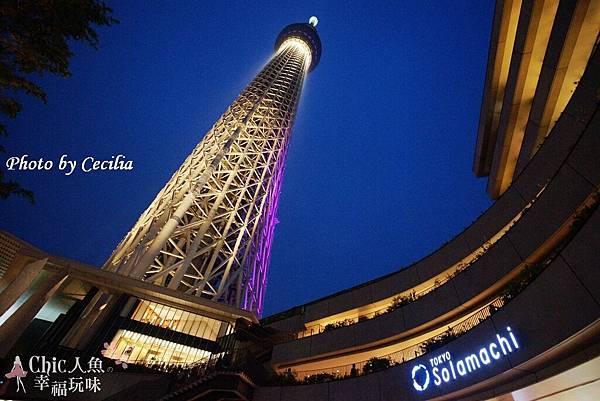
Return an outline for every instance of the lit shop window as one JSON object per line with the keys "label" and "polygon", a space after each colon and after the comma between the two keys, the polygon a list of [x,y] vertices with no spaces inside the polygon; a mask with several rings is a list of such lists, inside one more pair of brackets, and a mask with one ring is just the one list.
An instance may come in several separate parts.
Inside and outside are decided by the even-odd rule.
{"label": "lit shop window", "polygon": [[232,331],[232,327],[226,322],[202,316],[178,309],[147,301],[141,301],[130,319],[183,333],[191,335],[196,337],[214,341],[218,338],[228,334]]}
{"label": "lit shop window", "polygon": [[209,362],[212,353],[209,351],[130,331],[120,329],[116,334],[111,343],[109,348],[103,352],[105,357],[132,364],[161,367],[198,365]]}

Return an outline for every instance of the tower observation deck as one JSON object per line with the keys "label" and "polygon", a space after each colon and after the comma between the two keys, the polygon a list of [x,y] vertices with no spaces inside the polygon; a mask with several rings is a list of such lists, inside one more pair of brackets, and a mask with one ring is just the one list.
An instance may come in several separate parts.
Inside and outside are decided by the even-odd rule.
{"label": "tower observation deck", "polygon": [[285,27],[276,39],[274,55],[206,134],[125,236],[104,265],[104,269],[190,294],[222,302],[261,314],[262,310],[279,196],[291,131],[306,74],[317,66],[321,53],[321,43],[316,30],[317,18],[312,16],[309,23],[296,23]]}

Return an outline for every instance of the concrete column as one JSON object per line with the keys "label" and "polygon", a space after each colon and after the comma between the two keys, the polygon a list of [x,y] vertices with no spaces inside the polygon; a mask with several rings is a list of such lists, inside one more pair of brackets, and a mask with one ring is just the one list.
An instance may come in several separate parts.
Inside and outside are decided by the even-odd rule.
{"label": "concrete column", "polygon": [[100,288],[82,311],[60,343],[61,346],[72,348],[83,349],[79,346],[82,342],[82,338],[89,328],[99,313],[99,309],[103,303],[107,302],[108,298],[108,294],[105,294]]}
{"label": "concrete column", "polygon": [[0,316],[2,316],[32,284],[32,283],[46,264],[49,258],[45,258],[26,264],[18,275],[14,279],[0,294]]}
{"label": "concrete column", "polygon": [[[95,314],[94,318],[89,327],[89,330],[82,335],[78,346],[81,350],[91,345],[91,341],[101,329],[107,330],[108,318],[112,316],[112,313],[118,305],[120,296],[116,294],[110,294],[106,303],[100,306],[106,305],[103,309],[99,309]],[[110,338],[105,339],[110,342]]]}
{"label": "concrete column", "polygon": [[0,357],[5,357],[42,307],[63,283],[67,276],[63,271],[54,273],[36,289],[32,295],[10,316],[0,328]]}
{"label": "concrete column", "polygon": [[90,345],[90,342],[97,333],[107,322],[107,320],[118,303],[120,294],[107,294],[99,291],[96,296],[82,313],[77,321],[69,331],[63,340],[60,345],[67,347],[83,350]]}

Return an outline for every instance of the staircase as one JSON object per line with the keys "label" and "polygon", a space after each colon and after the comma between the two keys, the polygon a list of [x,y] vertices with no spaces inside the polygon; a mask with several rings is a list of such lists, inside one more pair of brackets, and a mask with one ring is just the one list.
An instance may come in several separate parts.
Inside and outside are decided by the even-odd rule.
{"label": "staircase", "polygon": [[221,372],[217,371],[188,384],[162,397],[157,401],[251,401],[254,387],[254,383],[243,373],[227,372]]}

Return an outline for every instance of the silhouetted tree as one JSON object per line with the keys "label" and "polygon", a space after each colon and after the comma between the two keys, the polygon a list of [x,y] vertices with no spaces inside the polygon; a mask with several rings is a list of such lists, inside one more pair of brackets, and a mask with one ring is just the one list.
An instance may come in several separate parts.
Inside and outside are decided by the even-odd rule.
{"label": "silhouetted tree", "polygon": [[[46,94],[41,87],[29,79],[34,74],[41,75],[49,73],[65,77],[70,75],[69,62],[73,54],[69,46],[69,41],[78,41],[97,49],[98,43],[98,35],[92,26],[108,26],[119,22],[111,16],[112,10],[99,0],[0,0],[0,112],[13,120],[23,108],[15,96],[20,92],[35,97],[46,103]],[[12,195],[22,196],[33,202],[33,194],[13,181],[5,181],[4,175],[0,169],[0,198],[5,199]],[[0,136],[7,136],[6,126],[0,122]],[[0,145],[0,152],[4,153],[5,149]]]}

